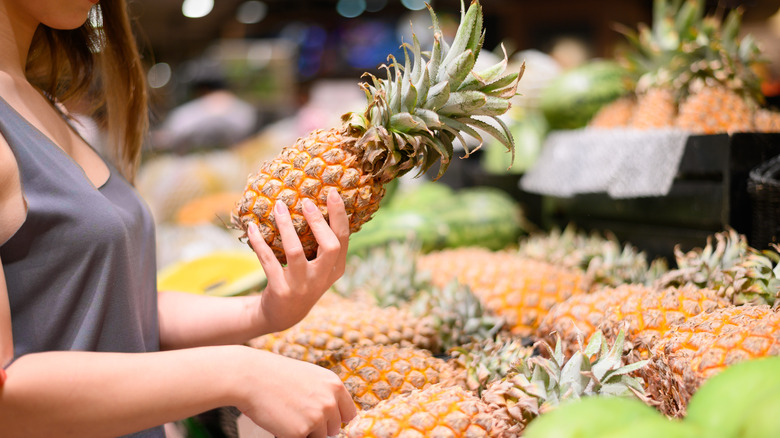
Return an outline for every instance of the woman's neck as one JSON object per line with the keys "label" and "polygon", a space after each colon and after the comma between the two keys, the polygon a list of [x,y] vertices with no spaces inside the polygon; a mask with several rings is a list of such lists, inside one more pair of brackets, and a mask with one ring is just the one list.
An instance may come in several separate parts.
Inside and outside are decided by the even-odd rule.
{"label": "woman's neck", "polygon": [[9,2],[0,0],[0,52],[4,55],[0,57],[0,70],[14,77],[24,78],[26,61],[33,36],[39,24],[14,8],[14,2]]}

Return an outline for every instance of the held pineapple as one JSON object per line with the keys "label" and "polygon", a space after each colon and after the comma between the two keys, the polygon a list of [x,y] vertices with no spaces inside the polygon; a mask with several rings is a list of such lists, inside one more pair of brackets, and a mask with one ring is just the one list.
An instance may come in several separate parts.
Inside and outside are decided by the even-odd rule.
{"label": "held pineapple", "polygon": [[384,185],[416,168],[422,174],[440,160],[438,177],[444,173],[453,155],[453,142],[466,134],[482,141],[479,130],[496,138],[513,153],[514,145],[508,127],[497,117],[508,110],[522,72],[505,74],[507,59],[481,72],[472,71],[483,41],[481,4],[473,0],[468,9],[462,11],[460,25],[451,45],[444,41],[436,16],[431,8],[435,42],[430,52],[422,53],[418,40],[413,36],[413,46],[405,45],[405,64],[401,64],[393,58],[389,66],[384,66],[388,78],[380,79],[368,74],[371,83],[360,84],[368,98],[365,112],[344,114],[341,127],[315,131],[285,149],[274,159],[263,163],[257,173],[249,177],[244,194],[232,214],[233,226],[245,232],[250,221],[258,224],[261,234],[282,263],[286,261],[272,208],[276,201],[284,201],[288,206],[308,259],[316,255],[317,244],[302,215],[302,200],[309,197],[325,215],[327,192],[337,190],[344,201],[350,221],[350,232],[355,232],[372,217],[384,195]]}

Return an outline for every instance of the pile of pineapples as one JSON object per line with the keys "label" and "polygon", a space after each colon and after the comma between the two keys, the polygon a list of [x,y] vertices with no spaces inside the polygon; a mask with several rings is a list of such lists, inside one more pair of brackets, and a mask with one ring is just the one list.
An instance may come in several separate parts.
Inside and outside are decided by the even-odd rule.
{"label": "pile of pineapples", "polygon": [[640,25],[638,29],[620,28],[629,43],[628,48],[617,54],[617,58],[629,73],[627,80],[632,93],[604,106],[589,123],[590,127],[603,128],[626,127],[636,129],[678,128],[699,134],[709,134],[743,132],[780,132],[780,112],[763,106],[764,102],[757,66],[763,62],[760,49],[753,38],[748,35],[739,39],[742,9],[731,9],[724,19],[717,15],[706,15],[704,0],[654,0],[653,20],[651,26]]}
{"label": "pile of pineapples", "polygon": [[567,401],[588,397],[626,397],[639,400],[671,418],[685,417],[687,403],[703,382],[733,364],[767,356],[780,356],[780,248],[759,251],[749,246],[744,236],[730,230],[712,235],[705,246],[685,252],[675,247],[675,265],[671,270],[662,259],[648,261],[644,253],[608,235],[580,232],[571,226],[562,231],[532,234],[511,247],[496,252],[478,247],[450,249],[423,253],[414,242],[394,243],[350,261],[345,275],[302,322],[286,331],[253,339],[249,345],[325,366],[338,374],[352,394],[360,414],[342,429],[345,437],[447,436],[521,437],[527,424]]}
{"label": "pile of pineapples", "polygon": [[[423,252],[417,242],[391,243],[350,260],[345,274],[301,322],[290,329],[251,340],[248,345],[326,367],[342,377],[360,413],[342,429],[343,437],[520,437],[528,424],[572,400],[595,397],[628,397],[673,417],[684,416],[689,398],[706,379],[735,363],[762,356],[780,355],[780,313],[776,310],[780,288],[780,252],[750,249],[744,237],[730,230],[716,235],[702,248],[676,252],[676,266],[671,270],[663,260],[648,260],[644,253],[610,235],[586,234],[572,228],[528,236],[509,248],[493,250],[478,246]],[[335,189],[345,202],[352,232],[357,232],[379,208],[387,183],[413,170],[423,173],[439,162],[439,177],[453,158],[454,142],[466,135],[482,140],[480,132],[493,136],[513,152],[513,136],[498,116],[506,112],[523,71],[506,74],[506,60],[477,73],[473,69],[484,38],[481,7],[475,0],[461,12],[461,22],[452,44],[445,42],[432,9],[434,40],[432,49],[424,53],[415,37],[402,64],[392,58],[385,80],[368,75],[370,82],[362,84],[368,101],[364,112],[344,115],[342,127],[314,131],[260,166],[249,182],[232,215],[233,225],[240,230],[255,222],[281,262],[287,262],[272,210],[275,202],[286,202],[308,257],[317,254],[317,243],[301,212],[302,199],[312,199],[326,214],[325,199]]]}

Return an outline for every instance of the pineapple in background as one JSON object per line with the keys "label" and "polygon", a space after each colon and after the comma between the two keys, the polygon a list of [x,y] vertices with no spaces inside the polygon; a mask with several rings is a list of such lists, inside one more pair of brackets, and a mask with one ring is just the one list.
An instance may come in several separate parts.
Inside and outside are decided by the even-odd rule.
{"label": "pineapple in background", "polygon": [[539,324],[553,306],[575,296],[592,292],[603,286],[645,281],[665,270],[663,263],[655,261],[648,266],[646,256],[629,245],[621,245],[613,236],[603,237],[595,233],[578,232],[572,225],[562,231],[554,230],[549,233],[536,233],[521,241],[518,249],[493,252],[480,248],[463,248],[429,253],[420,258],[420,269],[430,271],[433,284],[444,284],[454,279],[469,286],[489,311],[506,319],[508,327],[516,336],[529,336],[535,334]]}
{"label": "pineapple in background", "polygon": [[607,287],[591,294],[575,296],[553,307],[541,323],[537,331],[537,336],[544,339],[549,339],[554,336],[561,336],[566,351],[571,351],[576,345],[577,339],[582,336],[586,338],[601,330],[608,339],[614,338],[618,332],[626,332],[626,348],[631,350],[639,358],[648,358],[647,346],[678,324],[699,313],[712,311],[726,306],[728,302],[720,297],[715,291],[692,286],[657,289],[642,284],[625,284],[614,288]]}
{"label": "pineapple in background", "polygon": [[245,232],[250,222],[258,224],[262,235],[282,263],[286,261],[272,210],[275,201],[280,200],[288,205],[307,257],[313,258],[318,245],[302,214],[301,203],[304,198],[312,199],[326,215],[327,192],[336,189],[344,201],[350,220],[350,230],[355,233],[376,211],[385,192],[384,185],[416,168],[421,175],[439,161],[439,177],[445,172],[453,154],[453,142],[467,134],[481,142],[480,130],[494,137],[511,151],[515,149],[511,134],[499,117],[508,110],[523,71],[505,74],[507,59],[481,72],[472,71],[484,40],[482,10],[478,1],[474,0],[467,10],[462,11],[460,24],[451,45],[444,41],[436,16],[431,10],[435,43],[429,52],[423,53],[417,39],[413,36],[412,47],[406,46],[404,65],[393,59],[387,69],[387,79],[380,79],[369,74],[370,83],[361,84],[367,98],[366,112],[344,114],[342,126],[313,132],[282,151],[277,157],[262,164],[258,172],[248,178],[245,191],[232,215],[233,226]]}
{"label": "pineapple in background", "polygon": [[[618,29],[626,38],[629,46],[615,56],[617,61],[627,70],[630,86],[634,91],[633,96],[624,98],[625,102],[617,101],[604,107],[589,124],[594,127],[616,127],[621,126],[639,129],[669,128],[674,125],[679,97],[679,89],[673,82],[673,71],[687,64],[687,57],[683,47],[687,39],[693,38],[690,27],[692,23],[703,16],[703,5],[697,1],[682,2],[678,0],[654,0],[653,5],[653,13],[651,26],[640,23],[637,30],[618,25]],[[610,116],[605,122],[605,116]],[[618,125],[618,121],[624,122]]]}
{"label": "pineapple in background", "polygon": [[627,126],[631,120],[636,103],[636,97],[632,94],[621,97],[601,107],[589,122],[588,126],[592,128],[599,128],[606,129],[619,128]]}
{"label": "pineapple in background", "polygon": [[610,347],[601,336],[594,336],[589,343],[567,361],[560,348],[542,344],[548,351],[549,357],[535,356],[517,361],[506,376],[491,382],[481,394],[466,390],[459,386],[449,386],[439,383],[382,401],[371,409],[362,411],[342,429],[341,437],[348,438],[403,436],[494,437],[519,437],[529,421],[567,401],[587,397],[644,397],[641,379],[628,375],[644,366],[645,361],[625,365],[622,356],[622,336]]}
{"label": "pineapple in background", "polygon": [[615,56],[629,73],[634,85],[635,103],[628,106],[629,98],[604,106],[602,113],[590,123],[595,127],[619,127],[616,121],[631,119],[622,126],[640,129],[681,129],[696,134],[711,134],[758,131],[773,132],[771,111],[759,109],[764,102],[755,68],[761,61],[760,50],[751,36],[738,39],[742,13],[740,9],[733,9],[723,18],[716,15],[705,15],[705,2],[697,0],[653,0],[653,26],[639,25],[638,29],[619,28],[629,42],[629,48]]}
{"label": "pineapple in background", "polygon": [[582,270],[562,267],[547,262],[530,259],[508,250],[494,252],[483,248],[471,247],[437,251],[424,255],[419,259],[420,269],[431,272],[432,283],[439,286],[445,285],[454,280],[468,286],[483,304],[487,311],[504,318],[511,332],[518,336],[528,336],[532,334],[541,319],[553,305],[577,294],[587,293],[591,287],[591,282]]}
{"label": "pineapple in background", "polygon": [[688,85],[684,88],[685,96],[680,103],[676,127],[700,134],[748,132],[753,131],[753,114],[763,102],[760,86],[760,80],[753,67],[760,62],[760,51],[755,42],[750,36],[738,39],[742,13],[741,9],[732,9],[724,19],[711,15],[694,24],[697,33],[695,41],[689,49],[693,62],[687,67],[687,71],[681,71],[677,79]]}
{"label": "pineapple in background", "polygon": [[764,108],[755,111],[753,123],[756,131],[766,133],[780,133],[780,111],[774,111]]}

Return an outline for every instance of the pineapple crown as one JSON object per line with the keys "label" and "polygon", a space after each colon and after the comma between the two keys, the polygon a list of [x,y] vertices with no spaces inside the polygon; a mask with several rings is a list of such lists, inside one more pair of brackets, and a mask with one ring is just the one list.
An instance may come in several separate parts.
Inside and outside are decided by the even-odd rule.
{"label": "pineapple crown", "polygon": [[678,244],[674,247],[674,251],[677,267],[669,271],[660,277],[656,284],[662,288],[670,286],[682,286],[688,284],[693,284],[702,288],[717,289],[719,284],[724,284],[724,272],[741,262],[747,255],[750,249],[745,236],[730,228],[724,231],[707,237],[706,244],[703,248],[695,248],[687,252],[683,252]]}
{"label": "pineapple crown", "polygon": [[738,36],[741,23],[742,10],[738,8],[730,10],[724,19],[716,15],[705,15],[704,2],[697,0],[655,0],[653,4],[653,19],[652,28],[640,23],[637,31],[619,25],[618,30],[626,36],[631,48],[618,57],[636,82],[636,93],[641,93],[653,87],[665,87],[674,91],[677,99],[682,99],[690,90],[704,83],[711,85],[715,82],[757,102],[762,102],[759,78],[751,67],[762,61],[759,49],[753,37],[748,35],[740,40]]}
{"label": "pineapple crown", "polygon": [[772,305],[780,302],[780,246],[772,244],[771,248],[761,251],[748,247],[748,252],[742,261],[731,267],[724,270],[724,279],[720,286],[724,295],[736,304],[767,304]]}
{"label": "pineapple crown", "polygon": [[447,351],[451,362],[457,365],[459,369],[465,370],[465,382],[467,389],[475,392],[480,396],[488,385],[497,380],[506,377],[518,362],[526,360],[534,354],[534,348],[525,344],[522,339],[501,332],[495,339],[491,338],[456,346]]}
{"label": "pineapple crown", "polygon": [[520,243],[518,252],[524,256],[585,271],[591,280],[597,284],[615,286],[624,283],[649,283],[667,269],[662,258],[654,260],[649,267],[646,254],[629,244],[621,244],[614,234],[607,233],[603,236],[596,232],[585,233],[577,230],[573,224],[569,224],[563,231],[555,229],[549,232],[530,236]]}
{"label": "pineapple crown", "polygon": [[[366,72],[369,81],[361,84],[369,103],[363,114],[349,113],[342,116],[347,130],[360,136],[356,146],[363,151],[369,172],[381,182],[387,182],[417,167],[421,175],[440,159],[437,178],[443,175],[453,155],[453,141],[458,138],[465,147],[461,132],[473,137],[482,144],[481,130],[494,137],[514,155],[514,142],[509,129],[498,116],[505,113],[510,107],[510,99],[516,95],[517,84],[524,70],[524,64],[519,72],[506,74],[507,60],[506,54],[501,62],[480,72],[472,71],[484,41],[482,8],[478,0],[472,0],[468,10],[461,4],[461,21],[451,46],[444,40],[436,15],[428,5],[433,24],[433,48],[428,52],[423,52],[416,36],[412,35],[412,46],[404,42],[404,62],[402,66],[392,55],[388,59],[390,64],[381,66],[388,74],[384,80]],[[473,151],[466,150],[466,156]]]}
{"label": "pineapple crown", "polygon": [[440,351],[446,351],[456,346],[493,338],[505,326],[506,320],[487,311],[480,300],[473,292],[469,286],[454,280],[441,287],[433,287],[423,291],[411,304],[412,312],[419,317],[429,318],[438,334],[439,344],[436,349]]}
{"label": "pineapple crown", "polygon": [[624,365],[623,356],[624,333],[621,329],[611,347],[599,330],[593,334],[585,347],[580,344],[579,349],[567,361],[564,355],[562,346],[559,338],[554,349],[541,340],[538,344],[547,351],[546,356],[535,356],[523,361],[518,362],[508,376],[491,384],[481,397],[494,408],[496,415],[508,424],[514,424],[521,428],[534,418],[554,408],[563,402],[589,396],[634,396],[644,399],[644,393],[642,379],[629,375],[648,364],[647,360]]}

